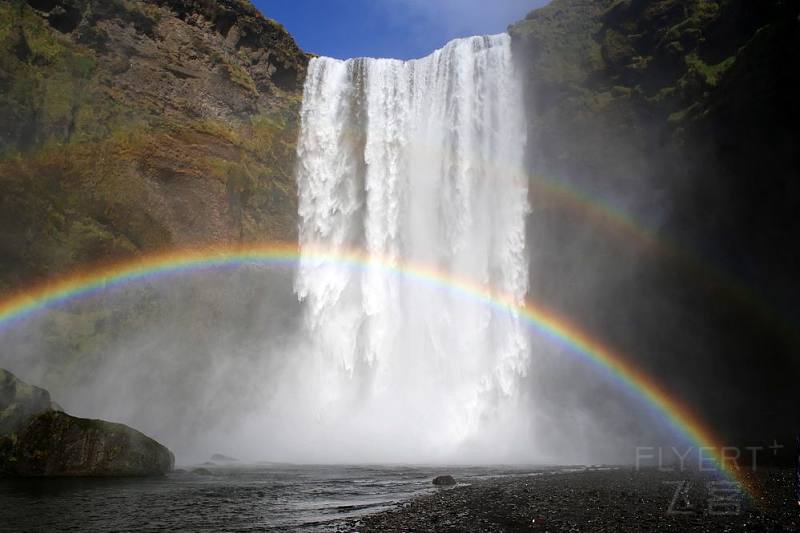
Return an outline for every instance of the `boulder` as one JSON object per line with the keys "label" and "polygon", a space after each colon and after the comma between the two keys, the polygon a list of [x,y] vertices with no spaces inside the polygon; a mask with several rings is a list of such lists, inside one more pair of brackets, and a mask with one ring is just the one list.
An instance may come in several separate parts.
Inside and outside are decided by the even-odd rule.
{"label": "boulder", "polygon": [[451,486],[456,485],[455,479],[450,475],[440,475],[433,479],[432,483],[437,486]]}
{"label": "boulder", "polygon": [[219,462],[223,463],[238,462],[239,460],[235,458],[221,454],[217,453],[211,456],[210,460],[213,462]]}
{"label": "boulder", "polygon": [[153,476],[167,474],[174,467],[174,456],[167,448],[138,431],[122,424],[79,418],[51,408],[50,394],[42,389],[25,384],[9,372],[0,370],[0,424],[4,431],[0,433],[0,476],[42,477],[47,476]]}

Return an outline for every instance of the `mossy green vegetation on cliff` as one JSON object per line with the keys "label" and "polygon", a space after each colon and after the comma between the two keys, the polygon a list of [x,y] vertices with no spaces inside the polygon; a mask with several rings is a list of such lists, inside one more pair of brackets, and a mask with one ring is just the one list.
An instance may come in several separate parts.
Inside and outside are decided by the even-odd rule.
{"label": "mossy green vegetation on cliff", "polygon": [[[796,318],[800,192],[800,162],[798,158],[800,111],[800,3],[781,0],[556,0],[510,27],[517,56],[526,75],[533,213],[530,228],[532,248],[549,252],[533,254],[531,296],[579,322],[624,353],[636,355],[639,364],[700,408],[702,419],[720,422],[732,419],[729,442],[747,443],[747,436],[764,431],[762,413],[777,405],[791,405],[792,378],[800,373],[796,356],[800,328]],[[537,184],[541,180],[581,192],[568,202]],[[711,401],[705,393],[709,381],[736,392]],[[792,426],[786,416],[776,414],[776,436]],[[722,399],[732,396],[743,400],[734,406]],[[763,384],[773,384],[765,396]]]}
{"label": "mossy green vegetation on cliff", "polygon": [[[584,141],[611,137],[619,140],[618,149],[633,143],[636,152],[645,152],[653,136],[648,133],[658,127],[657,137],[667,136],[679,143],[685,142],[694,124],[710,120],[721,102],[729,97],[733,84],[745,85],[741,73],[750,72],[751,84],[757,72],[762,72],[764,89],[775,91],[780,65],[772,63],[784,61],[783,68],[789,69],[795,58],[790,48],[792,36],[797,33],[797,5],[777,0],[755,3],[735,0],[556,0],[547,7],[531,12],[526,19],[509,27],[519,54],[523,59],[528,76],[531,124],[536,123],[537,139],[549,145],[565,146],[562,152],[571,153],[592,144]],[[591,123],[597,137],[575,138],[558,135],[562,130],[574,133]],[[754,55],[760,51],[772,55],[768,61],[763,55],[756,61]],[[575,161],[589,161],[582,150]],[[613,120],[598,132],[597,124]],[[557,134],[551,142],[546,137],[551,133]]]}
{"label": "mossy green vegetation on cliff", "polygon": [[248,2],[206,2],[155,0],[115,0],[111,2],[84,0],[0,2],[0,191],[0,224],[5,228],[0,239],[0,293],[24,282],[70,270],[78,265],[164,247],[245,240],[292,239],[296,231],[296,197],[293,173],[301,87],[307,58],[281,26],[261,16]]}

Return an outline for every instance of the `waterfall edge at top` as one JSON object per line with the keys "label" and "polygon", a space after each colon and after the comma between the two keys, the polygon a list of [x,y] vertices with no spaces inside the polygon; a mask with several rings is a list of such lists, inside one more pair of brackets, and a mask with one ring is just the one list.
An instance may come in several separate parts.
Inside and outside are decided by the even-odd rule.
{"label": "waterfall edge at top", "polygon": [[506,32],[502,32],[497,34],[477,35],[454,38],[443,45],[422,56],[408,59],[401,59],[389,57],[373,56],[357,56],[349,58],[338,58],[322,55],[317,55],[310,59],[312,61],[320,59],[345,63],[350,63],[364,61],[382,61],[404,63],[412,63],[426,60],[437,54],[441,54],[447,50],[462,43],[471,42],[483,42],[492,46],[503,43],[504,40],[510,43],[511,39],[510,35]]}

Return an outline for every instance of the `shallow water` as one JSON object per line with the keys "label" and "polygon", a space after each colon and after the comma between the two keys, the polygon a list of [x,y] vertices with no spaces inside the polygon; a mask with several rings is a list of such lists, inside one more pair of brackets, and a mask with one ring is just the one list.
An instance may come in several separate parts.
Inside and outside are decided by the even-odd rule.
{"label": "shallow water", "polygon": [[430,483],[435,474],[450,473],[461,483],[497,476],[542,472],[551,469],[507,467],[332,466],[260,465],[228,467],[202,465],[212,474],[174,473],[165,478],[147,479],[28,479],[0,481],[0,531],[157,531],[255,531],[274,530],[331,531],[341,521],[384,509],[417,495],[436,490]]}

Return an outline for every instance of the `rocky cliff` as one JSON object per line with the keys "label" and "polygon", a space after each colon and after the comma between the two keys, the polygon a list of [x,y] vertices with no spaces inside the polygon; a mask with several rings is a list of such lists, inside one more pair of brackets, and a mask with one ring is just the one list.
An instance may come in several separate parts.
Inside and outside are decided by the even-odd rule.
{"label": "rocky cliff", "polygon": [[17,431],[33,416],[54,409],[49,394],[46,390],[33,386],[19,380],[10,372],[0,369],[0,435],[7,435]]}
{"label": "rocky cliff", "polygon": [[[793,415],[775,406],[791,404],[798,368],[797,275],[800,257],[797,245],[800,171],[798,127],[800,72],[800,4],[781,0],[556,0],[509,28],[526,78],[531,155],[532,247],[547,251],[534,255],[532,296],[547,306],[560,311],[628,355],[700,411],[701,416],[731,430],[725,438],[743,444],[769,427],[777,436],[791,430]],[[717,398],[708,398],[707,383],[715,383]],[[765,395],[764,383],[773,384]]]}
{"label": "rocky cliff", "polygon": [[7,371],[0,368],[0,476],[150,476],[167,474],[174,467],[174,456],[170,451],[152,439],[125,425],[74,417],[53,408],[47,391],[24,383]]}
{"label": "rocky cliff", "polygon": [[248,2],[237,0],[4,0],[0,2],[0,222],[0,292],[13,285],[66,271],[81,263],[133,255],[149,250],[183,245],[295,238],[296,197],[293,174],[298,109],[307,58],[280,24],[265,18]]}

